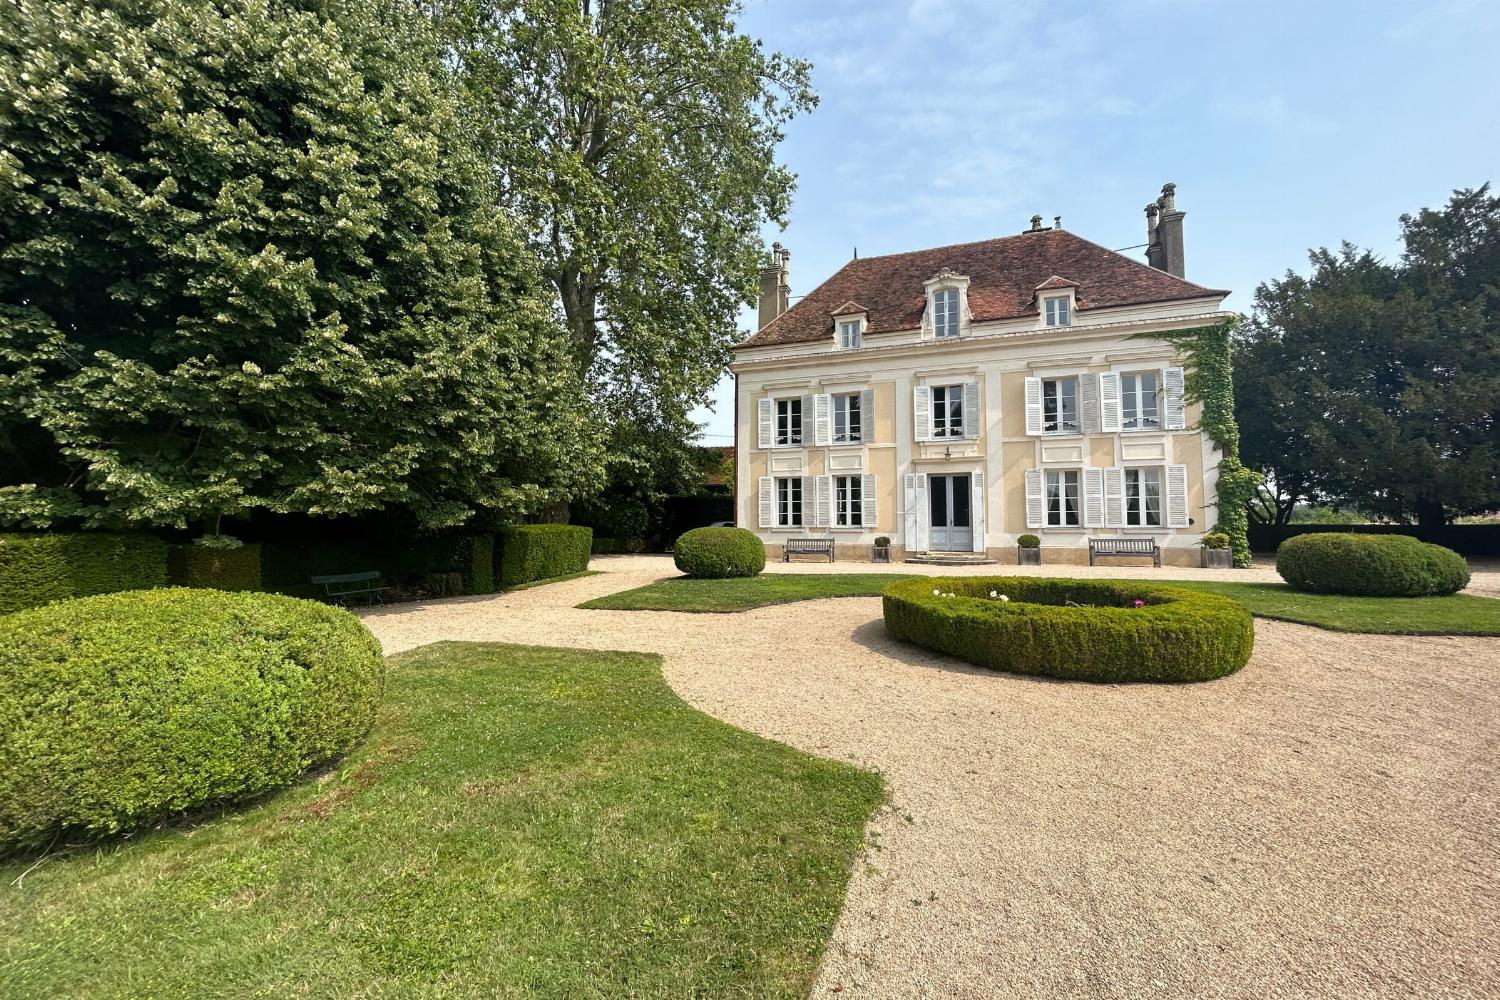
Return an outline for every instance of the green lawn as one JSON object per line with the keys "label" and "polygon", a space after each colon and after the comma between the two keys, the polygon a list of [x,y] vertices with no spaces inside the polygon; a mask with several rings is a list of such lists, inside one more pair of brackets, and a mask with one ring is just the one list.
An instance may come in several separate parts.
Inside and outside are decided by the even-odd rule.
{"label": "green lawn", "polygon": [[[1340,631],[1383,634],[1445,634],[1500,635],[1500,600],[1464,595],[1424,598],[1367,598],[1301,593],[1279,583],[1247,583],[1163,580],[1154,582],[1221,594],[1236,600],[1257,616],[1307,624]],[[834,596],[878,596],[888,583],[910,577],[894,574],[846,574],[812,575],[768,574],[753,578],[730,580],[701,580],[674,578],[586,602],[582,608],[629,610],[663,610],[697,612],[736,612],[767,605]]]}
{"label": "green lawn", "polygon": [[878,595],[888,584],[910,577],[902,574],[880,573],[815,575],[765,574],[756,577],[716,580],[677,577],[585,602],[580,608],[608,610],[659,610],[697,612],[739,612],[768,605],[820,598]]}
{"label": "green lawn", "polygon": [[664,685],[655,656],[490,645],[442,644],[394,658],[385,708],[369,743],[338,769],[234,814],[101,848],[0,864],[0,995],[7,997],[396,997],[805,996],[840,905],[865,822],[883,794],[878,776],[801,753],[722,724],[686,706]]}

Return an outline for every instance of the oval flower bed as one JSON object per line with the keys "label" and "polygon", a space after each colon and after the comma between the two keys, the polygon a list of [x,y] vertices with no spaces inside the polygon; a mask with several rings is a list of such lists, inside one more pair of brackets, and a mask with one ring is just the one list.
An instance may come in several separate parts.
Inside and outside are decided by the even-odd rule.
{"label": "oval flower bed", "polygon": [[953,578],[919,578],[892,584],[883,592],[884,618],[889,635],[979,665],[1009,672],[1103,682],[1138,681],[1195,681],[1221,677],[1242,668],[1254,647],[1251,614],[1229,598],[1160,585],[1099,580],[987,577]]}

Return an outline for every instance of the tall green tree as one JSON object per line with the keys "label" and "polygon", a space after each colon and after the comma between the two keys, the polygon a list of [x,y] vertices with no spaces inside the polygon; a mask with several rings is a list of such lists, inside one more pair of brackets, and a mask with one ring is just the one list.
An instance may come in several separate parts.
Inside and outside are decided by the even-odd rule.
{"label": "tall green tree", "polygon": [[475,130],[485,141],[508,203],[526,222],[566,323],[577,370],[612,423],[626,423],[619,454],[640,438],[683,442],[693,432],[686,416],[722,375],[737,338],[736,314],[756,293],[763,224],[784,221],[795,178],[774,156],[786,121],[814,105],[806,63],[769,52],[735,26],[736,0],[441,0],[437,16],[468,95]]}
{"label": "tall green tree", "polygon": [[499,202],[493,174],[471,141],[429,21],[405,0],[15,0],[0,18],[0,401],[0,516],[13,523],[186,524],[257,509],[333,514],[404,506],[430,527],[460,524],[478,509],[516,517],[595,485],[603,462],[563,331],[554,318],[533,254]]}
{"label": "tall green tree", "polygon": [[1298,501],[1329,501],[1428,526],[1500,506],[1500,201],[1484,187],[1456,192],[1445,207],[1402,217],[1404,254],[1392,264],[1350,245],[1312,252],[1310,276],[1290,273],[1257,289],[1255,312],[1236,356],[1236,398],[1245,462],[1268,473],[1280,491],[1274,502],[1277,517],[1287,517]]}

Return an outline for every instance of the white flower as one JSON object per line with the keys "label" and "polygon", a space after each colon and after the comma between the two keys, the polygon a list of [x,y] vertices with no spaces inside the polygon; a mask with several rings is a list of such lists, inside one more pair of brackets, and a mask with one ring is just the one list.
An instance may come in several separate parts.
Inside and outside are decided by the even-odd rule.
{"label": "white flower", "polygon": [[999,600],[1003,602],[1007,602],[1011,599],[1006,595],[999,595]]}
{"label": "white flower", "polygon": [[989,597],[993,599],[999,596],[997,591],[991,590],[989,593]]}
{"label": "white flower", "polygon": [[935,596],[941,596],[941,591],[938,589],[933,589],[932,594]]}

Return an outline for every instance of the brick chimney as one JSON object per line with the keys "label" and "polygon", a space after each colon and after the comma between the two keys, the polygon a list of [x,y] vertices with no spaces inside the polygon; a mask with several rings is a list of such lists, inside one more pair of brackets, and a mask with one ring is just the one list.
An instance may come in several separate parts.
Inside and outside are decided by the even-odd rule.
{"label": "brick chimney", "polygon": [[1150,265],[1180,278],[1185,277],[1185,268],[1183,238],[1183,220],[1186,213],[1176,209],[1175,202],[1175,184],[1169,182],[1163,186],[1161,196],[1146,208],[1148,237],[1147,260]]}
{"label": "brick chimney", "polygon": [[786,311],[789,305],[789,286],[788,282],[790,253],[777,241],[772,247],[769,263],[760,269],[759,328],[763,328]]}

